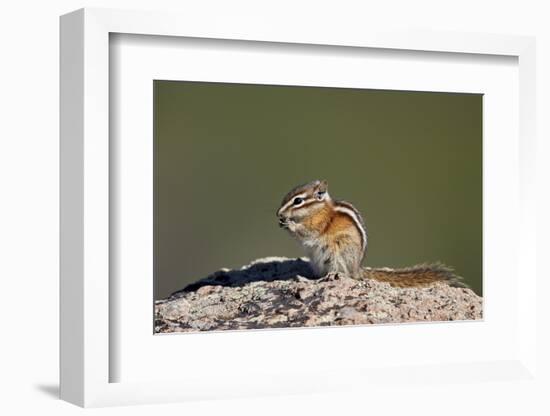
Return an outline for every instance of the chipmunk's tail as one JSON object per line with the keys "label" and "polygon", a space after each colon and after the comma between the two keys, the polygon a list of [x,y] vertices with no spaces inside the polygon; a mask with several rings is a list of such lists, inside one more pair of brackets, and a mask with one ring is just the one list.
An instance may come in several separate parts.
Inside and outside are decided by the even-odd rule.
{"label": "chipmunk's tail", "polygon": [[383,282],[388,282],[391,286],[404,288],[411,287],[422,287],[429,286],[438,282],[442,282],[454,287],[467,287],[462,281],[461,277],[455,274],[453,269],[440,263],[423,264],[410,267],[397,269],[385,268],[364,268],[364,278],[371,279]]}

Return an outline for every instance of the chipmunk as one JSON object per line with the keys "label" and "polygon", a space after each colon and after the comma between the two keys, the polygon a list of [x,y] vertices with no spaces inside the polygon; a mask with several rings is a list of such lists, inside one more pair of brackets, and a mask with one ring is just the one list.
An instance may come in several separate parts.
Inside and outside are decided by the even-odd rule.
{"label": "chipmunk", "polygon": [[301,244],[307,252],[315,277],[342,274],[358,279],[372,279],[386,282],[396,287],[410,287],[425,286],[438,282],[445,282],[453,286],[464,286],[450,268],[439,263],[433,264],[424,264],[402,269],[376,268],[362,268],[362,262],[366,252],[368,239],[365,223],[359,211],[349,202],[332,200],[328,192],[328,185],[326,181],[318,180],[296,187],[286,194],[276,214],[281,228],[288,230]]}

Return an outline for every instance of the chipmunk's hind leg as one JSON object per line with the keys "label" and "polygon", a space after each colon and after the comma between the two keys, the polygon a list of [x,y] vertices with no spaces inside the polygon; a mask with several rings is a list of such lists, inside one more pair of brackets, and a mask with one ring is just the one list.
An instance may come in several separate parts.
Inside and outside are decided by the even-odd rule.
{"label": "chipmunk's hind leg", "polygon": [[343,237],[335,241],[335,248],[332,253],[332,255],[329,259],[329,263],[327,269],[328,273],[336,273],[357,279],[361,279],[363,274],[361,269],[362,253],[355,244],[348,244],[348,242],[343,239],[347,237]]}

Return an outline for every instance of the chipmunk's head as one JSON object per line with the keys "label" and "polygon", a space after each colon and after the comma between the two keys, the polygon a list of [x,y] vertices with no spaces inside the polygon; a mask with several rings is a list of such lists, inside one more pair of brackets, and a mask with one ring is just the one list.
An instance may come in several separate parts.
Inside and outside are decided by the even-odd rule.
{"label": "chipmunk's head", "polygon": [[282,201],[279,209],[276,214],[279,220],[279,225],[283,228],[288,228],[290,222],[298,223],[327,206],[331,201],[328,191],[328,185],[326,181],[318,180],[302,185],[296,187],[286,194]]}

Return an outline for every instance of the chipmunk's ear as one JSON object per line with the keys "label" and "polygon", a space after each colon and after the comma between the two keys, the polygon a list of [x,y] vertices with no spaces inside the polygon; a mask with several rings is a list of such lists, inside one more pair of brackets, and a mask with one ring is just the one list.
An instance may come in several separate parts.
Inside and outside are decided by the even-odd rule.
{"label": "chipmunk's ear", "polygon": [[320,201],[324,199],[327,194],[328,186],[327,182],[324,180],[317,185],[315,192],[315,198]]}

